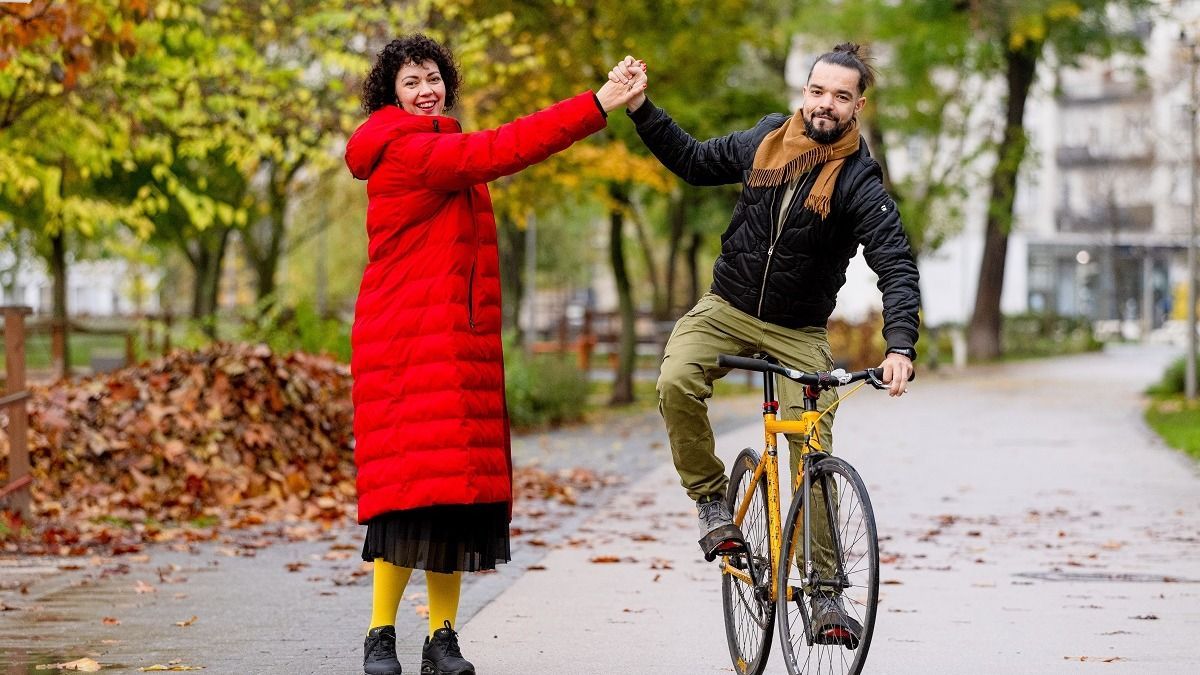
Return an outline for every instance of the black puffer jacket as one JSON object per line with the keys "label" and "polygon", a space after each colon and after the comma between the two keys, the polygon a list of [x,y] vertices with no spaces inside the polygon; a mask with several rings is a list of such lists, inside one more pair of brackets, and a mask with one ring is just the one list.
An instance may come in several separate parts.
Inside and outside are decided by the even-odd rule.
{"label": "black puffer jacket", "polygon": [[754,128],[701,142],[687,134],[663,111],[648,100],[630,115],[643,141],[663,165],[692,185],[744,184],[722,242],[722,252],[715,262],[712,290],[740,310],[769,322],[792,328],[826,326],[849,263],[861,243],[867,263],[878,276],[878,286],[883,295],[884,335],[889,348],[912,348],[918,337],[918,313],[920,301],[917,269],[894,202],[883,188],[880,167],[869,155],[864,140],[857,155],[847,158],[836,182],[830,214],[825,220],[802,206],[819,170],[802,178],[780,232],[776,222],[785,187],[755,188],[745,186],[757,148],[765,136],[789,118],[778,113],[764,117]]}

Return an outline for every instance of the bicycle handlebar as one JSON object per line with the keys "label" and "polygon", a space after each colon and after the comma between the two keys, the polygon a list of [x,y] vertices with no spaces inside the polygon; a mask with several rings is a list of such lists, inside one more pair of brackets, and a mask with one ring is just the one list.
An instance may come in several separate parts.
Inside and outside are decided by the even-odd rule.
{"label": "bicycle handlebar", "polygon": [[[846,385],[866,379],[875,389],[882,389],[889,386],[882,381],[883,369],[878,367],[852,372],[847,372],[841,368],[830,371],[810,373],[767,362],[763,359],[721,354],[718,358],[718,366],[725,368],[734,368],[760,372],[777,374],[803,384],[815,386],[825,389]],[[915,380],[915,372],[910,376],[909,381]]]}

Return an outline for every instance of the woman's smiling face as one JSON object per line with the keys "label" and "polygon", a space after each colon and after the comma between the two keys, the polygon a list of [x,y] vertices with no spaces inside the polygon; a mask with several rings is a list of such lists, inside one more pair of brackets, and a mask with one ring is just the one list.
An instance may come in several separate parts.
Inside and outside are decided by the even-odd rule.
{"label": "woman's smiling face", "polygon": [[446,91],[445,84],[437,64],[431,60],[427,60],[420,64],[409,63],[404,65],[397,74],[396,83],[397,102],[403,110],[415,115],[441,115],[445,106]]}

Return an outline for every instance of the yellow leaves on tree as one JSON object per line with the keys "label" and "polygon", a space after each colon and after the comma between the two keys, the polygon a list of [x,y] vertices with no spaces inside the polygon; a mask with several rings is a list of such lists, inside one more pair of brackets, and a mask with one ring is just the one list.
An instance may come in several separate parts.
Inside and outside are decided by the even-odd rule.
{"label": "yellow leaves on tree", "polygon": [[1083,14],[1083,7],[1077,2],[1070,0],[1059,0],[1040,11],[1022,14],[1015,17],[1009,37],[1008,48],[1013,51],[1019,51],[1031,44],[1039,44],[1046,39],[1049,28],[1052,24],[1074,21]]}

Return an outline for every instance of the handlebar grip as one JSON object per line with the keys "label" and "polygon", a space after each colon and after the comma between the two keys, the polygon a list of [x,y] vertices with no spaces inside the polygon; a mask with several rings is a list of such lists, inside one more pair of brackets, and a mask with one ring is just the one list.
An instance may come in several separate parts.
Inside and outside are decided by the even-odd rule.
{"label": "handlebar grip", "polygon": [[724,368],[735,368],[760,372],[771,372],[771,364],[761,359],[751,358],[722,354],[718,356],[718,366]]}
{"label": "handlebar grip", "polygon": [[[881,367],[867,369],[872,372],[875,378],[882,381],[883,373],[883,368]],[[910,375],[908,379],[909,382],[915,380],[916,374],[915,369]]]}

